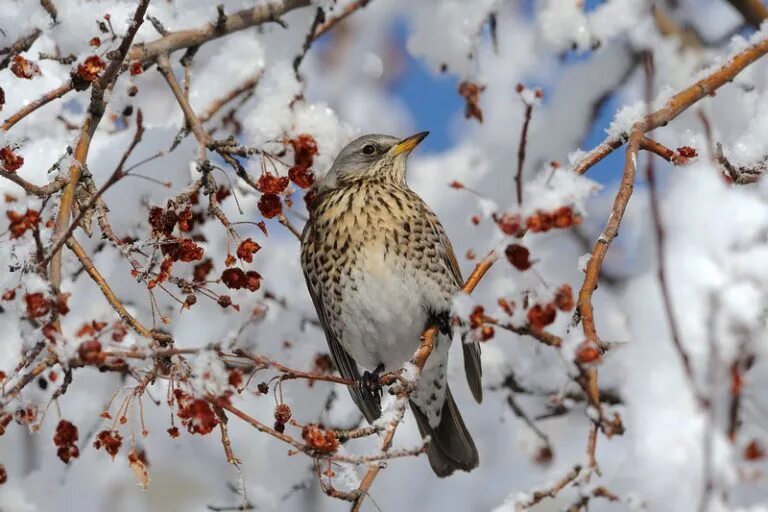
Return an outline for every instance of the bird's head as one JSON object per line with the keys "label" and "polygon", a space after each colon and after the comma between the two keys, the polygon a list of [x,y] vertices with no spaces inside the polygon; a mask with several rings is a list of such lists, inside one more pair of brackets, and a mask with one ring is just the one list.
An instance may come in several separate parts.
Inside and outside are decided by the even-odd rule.
{"label": "bird's head", "polygon": [[317,187],[318,193],[342,187],[351,183],[367,179],[374,179],[391,180],[397,183],[405,183],[406,163],[408,155],[429,133],[424,131],[403,139],[387,135],[373,134],[363,136],[349,143],[339,154],[327,174],[318,182]]}

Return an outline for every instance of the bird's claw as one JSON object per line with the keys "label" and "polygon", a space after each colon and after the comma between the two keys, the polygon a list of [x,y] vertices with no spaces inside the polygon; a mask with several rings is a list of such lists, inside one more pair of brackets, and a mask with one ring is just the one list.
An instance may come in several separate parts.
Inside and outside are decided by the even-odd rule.
{"label": "bird's claw", "polygon": [[362,388],[378,398],[380,400],[382,393],[382,385],[380,380],[381,374],[385,368],[383,364],[379,364],[373,372],[365,371],[361,377],[360,380]]}

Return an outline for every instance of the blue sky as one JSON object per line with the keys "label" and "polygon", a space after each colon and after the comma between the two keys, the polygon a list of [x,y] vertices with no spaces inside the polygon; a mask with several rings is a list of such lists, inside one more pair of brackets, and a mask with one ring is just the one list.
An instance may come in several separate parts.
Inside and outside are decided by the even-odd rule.
{"label": "blue sky", "polygon": [[[404,102],[413,114],[418,128],[431,130],[430,136],[421,144],[425,152],[438,152],[446,149],[453,145],[452,120],[463,111],[464,106],[463,99],[457,94],[458,78],[453,74],[434,74],[419,60],[413,58],[407,52],[403,51],[407,58],[406,68],[397,82],[393,86],[392,92]],[[587,150],[599,144],[606,136],[605,131],[612,119],[619,105],[615,99],[611,98],[603,106],[588,135],[583,149]],[[618,170],[622,169],[624,157],[622,152],[618,150],[590,170],[590,177],[599,182],[605,183],[618,179]],[[398,41],[404,46],[407,33],[404,26],[395,27]],[[581,56],[571,55],[564,60],[564,65],[585,58],[589,58],[589,53]],[[532,11],[532,0],[527,0],[524,7],[529,15]],[[593,8],[600,0],[587,0],[587,9]]]}

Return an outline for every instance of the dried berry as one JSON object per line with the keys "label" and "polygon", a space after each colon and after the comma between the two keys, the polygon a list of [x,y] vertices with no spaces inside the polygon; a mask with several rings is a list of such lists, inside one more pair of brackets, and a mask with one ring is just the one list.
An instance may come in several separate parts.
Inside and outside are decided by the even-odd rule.
{"label": "dried berry", "polygon": [[529,324],[534,328],[541,329],[554,322],[556,314],[556,310],[553,304],[547,304],[543,306],[539,304],[534,304],[528,311],[527,315]]}
{"label": "dried berry", "polygon": [[545,232],[552,228],[553,222],[553,215],[547,212],[539,211],[526,219],[526,225],[527,229],[533,232]]}
{"label": "dried berry", "polygon": [[520,216],[516,214],[504,213],[499,217],[494,219],[498,226],[504,234],[509,235],[516,235],[521,229],[522,221]]}
{"label": "dried berry", "polygon": [[47,314],[50,310],[50,303],[41,292],[34,293],[26,294],[24,298],[26,303],[26,309],[28,318],[33,319],[39,318]]}
{"label": "dried berry", "polygon": [[183,262],[189,262],[203,259],[204,250],[193,242],[191,239],[181,238],[179,242],[177,255],[179,260]]}
{"label": "dried berry", "polygon": [[314,157],[318,152],[318,146],[313,136],[309,134],[304,133],[293,139],[290,139],[289,142],[292,146],[294,150],[294,164],[308,168],[312,166]]}
{"label": "dried berry", "polygon": [[206,258],[199,263],[194,266],[193,273],[193,278],[195,282],[201,282],[205,281],[208,275],[213,268],[213,264],[211,259]]}
{"label": "dried berry", "polygon": [[578,363],[583,364],[598,363],[601,358],[601,352],[596,343],[586,340],[585,340],[577,347],[575,359]]}
{"label": "dried berry", "polygon": [[176,438],[180,436],[180,433],[178,428],[174,426],[167,429],[168,435],[172,438]]}
{"label": "dried berry", "polygon": [[102,346],[100,342],[96,340],[90,340],[80,344],[78,348],[78,354],[83,363],[96,364],[103,362],[105,358],[105,356],[102,351]]}
{"label": "dried berry", "polygon": [[282,213],[282,205],[280,199],[276,194],[262,194],[257,205],[260,211],[265,218],[270,219]]}
{"label": "dried berry", "polygon": [[553,217],[553,223],[554,227],[561,229],[571,227],[574,223],[574,213],[572,208],[568,206],[563,206],[554,212]]}
{"label": "dried berry", "polygon": [[766,457],[766,450],[756,439],[752,439],[747,445],[744,450],[744,459],[750,461],[755,461],[760,460]]}
{"label": "dried berry", "polygon": [[543,446],[538,449],[536,454],[533,460],[538,464],[545,465],[550,464],[553,458],[553,454],[552,449],[548,446]]}
{"label": "dried berry", "polygon": [[275,408],[274,417],[276,421],[283,424],[287,423],[290,419],[292,415],[291,409],[288,405],[284,404],[280,404]]}
{"label": "dried berry", "polygon": [[485,86],[481,86],[475,83],[467,81],[465,81],[459,84],[458,93],[465,101],[465,118],[467,119],[476,118],[481,124],[483,121],[483,113],[479,106],[479,94],[485,90]]}
{"label": "dried berry", "polygon": [[321,426],[314,424],[307,424],[302,430],[302,436],[309,449],[326,454],[335,452],[339,446],[339,442],[334,432],[325,430]]}
{"label": "dried berry", "polygon": [[243,288],[245,284],[246,276],[242,269],[235,267],[226,269],[222,272],[221,279],[222,281],[228,288],[237,290]]}
{"label": "dried berry", "polygon": [[14,148],[10,146],[6,146],[0,149],[0,163],[5,170],[11,172],[17,171],[24,163],[24,158],[14,152]]}
{"label": "dried berry", "polygon": [[479,341],[484,342],[489,340],[493,338],[495,334],[495,331],[493,327],[489,325],[483,325],[479,331]]}
{"label": "dried berry", "polygon": [[56,447],[58,447],[57,454],[62,461],[68,463],[72,458],[76,458],[80,455],[77,443],[79,435],[77,427],[70,422],[62,419],[57,425],[53,440]]}
{"label": "dried berry", "polygon": [[567,312],[572,310],[575,305],[571,286],[567,284],[564,284],[556,291],[554,299],[554,303],[557,308],[562,311]]}
{"label": "dried berry", "polygon": [[252,271],[248,271],[245,276],[245,280],[244,287],[248,289],[249,291],[253,292],[257,291],[260,287],[261,281],[261,276],[258,272]]}
{"label": "dried berry", "polygon": [[269,392],[269,388],[267,383],[265,382],[260,382],[257,386],[258,391],[263,394],[268,394]]}
{"label": "dried berry", "polygon": [[241,370],[237,368],[233,368],[228,375],[228,384],[234,388],[238,388],[242,385],[243,381],[243,374]]}
{"label": "dried berry", "polygon": [[70,311],[68,305],[68,300],[72,293],[66,292],[68,293],[59,293],[56,297],[56,304],[57,312],[61,315],[66,315]]}
{"label": "dried berry", "polygon": [[144,69],[143,70],[143,65],[141,61],[132,61],[130,64],[129,71],[130,69],[130,75],[133,76],[143,73]]}
{"label": "dried berry", "polygon": [[8,475],[4,465],[0,463],[0,485],[6,483]]}
{"label": "dried berry", "polygon": [[10,69],[17,77],[25,79],[31,79],[41,74],[40,68],[33,62],[19,55],[15,55],[12,60]]}
{"label": "dried berry", "polygon": [[96,440],[93,445],[97,450],[103,447],[108,454],[114,459],[122,445],[122,436],[117,431],[111,430],[102,430],[97,436]]}
{"label": "dried berry", "polygon": [[122,342],[128,332],[126,325],[122,321],[118,321],[114,323],[112,332],[111,337],[114,342]]}
{"label": "dried berry", "polygon": [[96,36],[91,39],[90,39],[88,44],[93,47],[97,48],[101,45],[101,41],[99,37]]}
{"label": "dried berry", "polygon": [[84,62],[77,66],[77,76],[86,82],[92,82],[99,78],[99,74],[106,68],[106,64],[98,55],[93,55],[86,58]]}
{"label": "dried berry", "polygon": [[311,187],[315,180],[315,177],[313,173],[308,167],[301,165],[295,165],[289,169],[288,176],[291,181],[301,188],[305,189]]}
{"label": "dried berry", "polygon": [[17,213],[13,211],[6,211],[6,215],[10,222],[9,229],[12,238],[18,238],[24,235],[27,230],[34,230],[40,221],[39,212],[35,210],[28,209],[23,215]]}
{"label": "dried berry", "polygon": [[220,295],[217,302],[222,308],[226,308],[232,305],[232,301],[230,296],[226,295]]}
{"label": "dried berry", "polygon": [[530,259],[530,251],[525,247],[518,244],[509,244],[505,250],[505,254],[509,262],[520,271],[524,271],[528,269],[532,266]]}
{"label": "dried berry", "polygon": [[682,157],[687,158],[694,158],[698,156],[697,151],[693,148],[689,146],[685,146],[677,148],[677,151]]}
{"label": "dried berry", "polygon": [[279,177],[265,171],[259,178],[257,182],[257,189],[264,194],[278,194],[284,191],[289,183],[289,179],[286,177]]}
{"label": "dried berry", "polygon": [[332,372],[334,368],[333,362],[328,354],[324,353],[320,353],[315,356],[314,363],[313,373],[324,374],[328,374]]}
{"label": "dried berry", "polygon": [[238,258],[249,263],[253,262],[253,255],[261,249],[261,246],[250,238],[247,238],[241,242],[238,246],[236,253]]}
{"label": "dried berry", "polygon": [[172,210],[166,210],[158,206],[150,208],[148,220],[153,229],[153,233],[158,234],[162,234],[167,236],[171,235],[179,219],[177,214]]}
{"label": "dried berry", "polygon": [[209,403],[205,400],[197,398],[184,400],[183,405],[181,400],[177,414],[190,433],[204,435],[209,433],[218,425],[218,421]]}
{"label": "dried berry", "polygon": [[470,321],[470,325],[472,329],[476,329],[481,327],[484,323],[484,308],[480,305],[476,305],[469,317]]}

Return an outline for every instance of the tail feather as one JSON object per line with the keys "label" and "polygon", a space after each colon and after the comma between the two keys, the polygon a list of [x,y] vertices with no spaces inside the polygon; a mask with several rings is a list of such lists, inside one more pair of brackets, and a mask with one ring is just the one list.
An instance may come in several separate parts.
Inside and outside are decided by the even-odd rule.
{"label": "tail feather", "polygon": [[465,340],[462,343],[464,364],[467,381],[473,396],[477,403],[481,403],[483,395],[482,390],[482,370],[480,350],[480,345],[478,341]]}
{"label": "tail feather", "polygon": [[470,471],[478,465],[479,460],[478,453],[471,436],[466,427],[449,389],[447,387],[445,402],[442,409],[440,424],[434,429],[430,426],[425,414],[411,400],[410,405],[416,419],[418,427],[422,437],[430,436],[431,439],[427,446],[427,453],[431,467],[437,476],[442,477],[449,476],[456,470]]}

